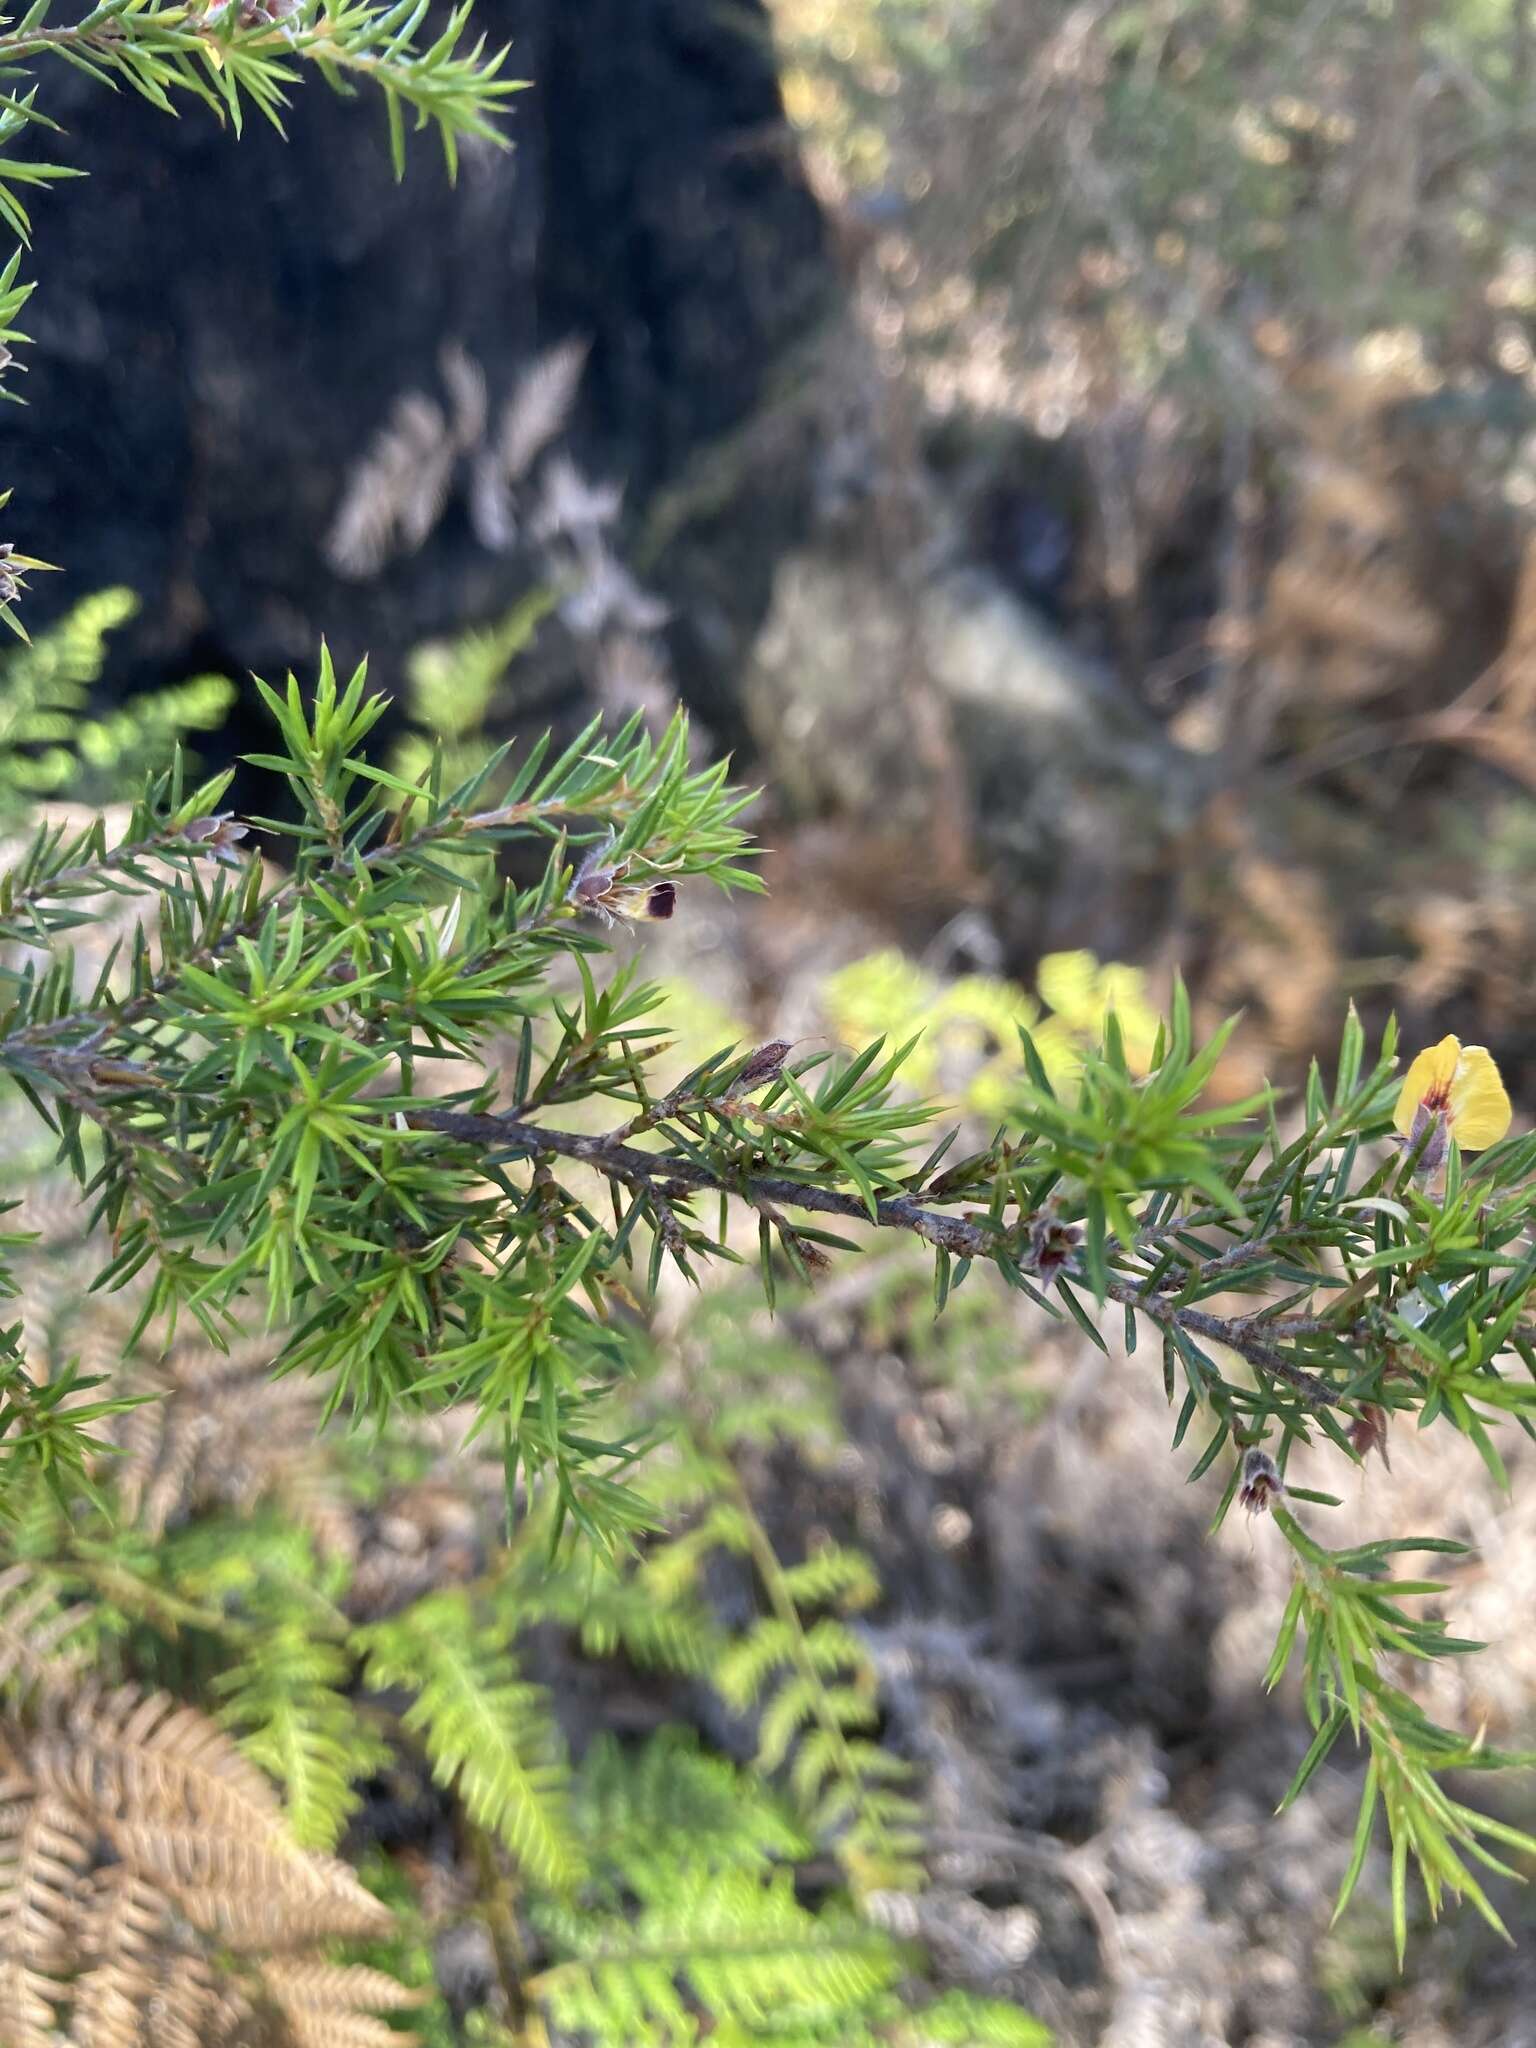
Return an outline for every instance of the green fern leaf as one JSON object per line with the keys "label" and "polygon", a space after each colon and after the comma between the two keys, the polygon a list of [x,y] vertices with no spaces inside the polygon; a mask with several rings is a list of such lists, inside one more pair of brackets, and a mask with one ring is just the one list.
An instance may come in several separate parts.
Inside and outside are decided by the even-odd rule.
{"label": "green fern leaf", "polygon": [[772,1675],[793,1666],[797,1644],[796,1631],[785,1621],[764,1618],[749,1633],[733,1642],[712,1673],[713,1683],[727,1703],[738,1711],[745,1711],[756,1703]]}
{"label": "green fern leaf", "polygon": [[857,2038],[859,2020],[899,1981],[905,1966],[901,1950],[888,1936],[831,1907],[815,1914],[797,1899],[791,1871],[762,1874],[696,1867],[678,1868],[665,1896],[647,1900],[634,1918],[592,1916],[580,1928],[580,1951],[534,1977],[528,1988],[556,2028],[616,2043],[691,2043],[699,2038],[698,2008],[710,2016],[713,2039],[776,2040],[798,2028],[824,2030],[838,2043]]}
{"label": "green fern leaf", "polygon": [[798,1606],[834,1605],[846,1610],[868,1606],[877,1599],[880,1591],[879,1579],[868,1556],[837,1544],[826,1544],[802,1564],[783,1569],[782,1584]]}
{"label": "green fern leaf", "polygon": [[350,1662],[336,1645],[312,1639],[298,1622],[287,1622],[260,1637],[246,1659],[218,1678],[217,1689],[228,1697],[220,1721],[235,1732],[244,1752],[283,1786],[291,1831],[303,1848],[332,1849],[359,1800],[354,1785],[388,1760],[388,1750],[339,1689],[349,1676]]}
{"label": "green fern leaf", "polygon": [[509,1626],[501,1619],[481,1620],[465,1592],[432,1594],[388,1620],[357,1632],[357,1643],[365,1655],[365,1681],[374,1688],[409,1687],[417,1696],[403,1717],[404,1726],[422,1737],[439,1784],[455,1789],[473,1820],[500,1838],[532,1881],[559,1891],[572,1887],[584,1873],[585,1859],[573,1829],[569,1803],[569,1775],[562,1742],[544,1690],[521,1680],[507,1641]]}
{"label": "green fern leaf", "polygon": [[691,1573],[680,1575],[667,1597],[653,1578],[604,1568],[594,1558],[573,1559],[552,1565],[543,1531],[537,1544],[529,1543],[502,1587],[515,1608],[519,1629],[554,1620],[577,1632],[585,1654],[605,1659],[621,1652],[642,1669],[702,1676],[721,1652],[720,1629],[694,1594]]}
{"label": "green fern leaf", "polygon": [[236,693],[229,679],[207,675],[140,694],[106,715],[89,714],[90,689],[103,671],[108,635],[134,617],[139,602],[129,590],[111,587],[83,599],[49,629],[7,651],[0,665],[0,811],[21,812],[37,799],[69,795],[82,802],[102,802],[126,794],[148,770],[161,765],[182,733],[214,730],[223,722]]}
{"label": "green fern leaf", "polygon": [[1004,2001],[979,1997],[954,1989],[912,2015],[889,2038],[897,2048],[1048,2048],[1054,2037],[1050,2027],[1018,2007]]}
{"label": "green fern leaf", "polygon": [[611,1736],[594,1741],[582,1761],[574,1794],[575,1817],[580,1838],[593,1844],[603,1870],[624,1891],[643,1899],[665,1895],[682,1863],[756,1868],[810,1857],[815,1846],[768,1784],[701,1750],[692,1730],[666,1728],[636,1753],[627,1752]]}

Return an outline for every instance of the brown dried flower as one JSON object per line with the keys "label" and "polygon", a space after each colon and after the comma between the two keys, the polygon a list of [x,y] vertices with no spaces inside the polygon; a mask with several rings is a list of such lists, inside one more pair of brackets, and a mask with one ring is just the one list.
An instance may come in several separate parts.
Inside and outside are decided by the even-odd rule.
{"label": "brown dried flower", "polygon": [[1391,1471],[1387,1445],[1388,1412],[1379,1405],[1369,1404],[1362,1407],[1359,1415],[1348,1430],[1348,1439],[1352,1447],[1363,1462],[1373,1450],[1379,1454],[1384,1467]]}
{"label": "brown dried flower", "polygon": [[785,1060],[792,1048],[792,1041],[776,1039],[763,1044],[750,1055],[746,1063],[731,1085],[734,1092],[744,1091],[779,1077]]}
{"label": "brown dried flower", "polygon": [[588,850],[581,860],[568,893],[568,900],[579,907],[596,907],[618,881],[628,874],[629,864],[627,858],[615,864],[609,864],[608,855],[614,842],[614,834],[610,831],[606,839]]}
{"label": "brown dried flower", "polygon": [[578,908],[600,916],[607,925],[627,924],[635,920],[667,920],[674,914],[678,887],[671,879],[625,886],[633,864],[627,855],[616,862],[609,859],[615,836],[610,832],[607,840],[588,850],[575,875],[566,899]]}
{"label": "brown dried flower", "polygon": [[781,1226],[781,1237],[787,1253],[799,1260],[808,1275],[830,1269],[831,1261],[826,1253],[816,1244],[796,1231]]}
{"label": "brown dried flower", "polygon": [[1030,1219],[1028,1271],[1048,1279],[1062,1270],[1070,1261],[1081,1242],[1082,1235],[1080,1227],[1061,1223],[1054,1208],[1046,1207]]}
{"label": "brown dried flower", "polygon": [[1266,1512],[1286,1491],[1275,1461],[1269,1453],[1254,1446],[1244,1453],[1238,1501],[1250,1516]]}
{"label": "brown dried flower", "polygon": [[197,818],[183,828],[182,837],[201,845],[212,858],[224,865],[238,867],[242,858],[237,845],[248,836],[250,826],[234,819],[233,814],[227,812]]}
{"label": "brown dried flower", "polygon": [[296,11],[298,0],[237,0],[237,18],[239,27],[247,29],[275,25],[292,15]]}

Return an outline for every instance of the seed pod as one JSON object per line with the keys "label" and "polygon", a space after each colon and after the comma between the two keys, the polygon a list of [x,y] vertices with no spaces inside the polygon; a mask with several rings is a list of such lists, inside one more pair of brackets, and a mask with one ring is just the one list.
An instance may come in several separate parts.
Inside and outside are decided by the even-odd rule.
{"label": "seed pod", "polygon": [[740,1091],[758,1086],[779,1076],[786,1058],[792,1048],[792,1041],[774,1040],[762,1045],[750,1055],[745,1065],[731,1084],[732,1091]]}

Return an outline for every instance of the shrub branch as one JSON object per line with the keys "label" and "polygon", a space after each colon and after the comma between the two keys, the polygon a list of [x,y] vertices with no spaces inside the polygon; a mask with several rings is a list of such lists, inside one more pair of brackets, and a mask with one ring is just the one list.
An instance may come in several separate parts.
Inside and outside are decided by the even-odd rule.
{"label": "shrub branch", "polygon": [[[873,1216],[865,1202],[843,1191],[778,1175],[751,1173],[736,1178],[679,1155],[643,1151],[610,1138],[554,1129],[502,1113],[483,1114],[424,1108],[410,1112],[409,1123],[487,1149],[487,1158],[550,1156],[578,1162],[625,1186],[666,1202],[705,1192],[732,1194],[755,1206],[793,1206],[816,1213],[908,1232],[960,1259],[991,1259],[1000,1251],[1012,1251],[1024,1273],[1036,1270],[1027,1249],[1035,1214],[1005,1226],[980,1215],[951,1215],[904,1196],[876,1198]],[[1317,1407],[1332,1404],[1339,1396],[1325,1381],[1295,1364],[1271,1341],[1276,1334],[1335,1331],[1321,1318],[1225,1317],[1164,1301],[1127,1281],[1111,1277],[1107,1297],[1163,1326],[1175,1325],[1192,1335],[1223,1344],[1258,1370],[1284,1381]],[[1255,1247],[1244,1246],[1248,1264],[1262,1256]],[[1072,1263],[1071,1278],[1086,1280],[1078,1262]],[[1220,1268],[1227,1262],[1220,1256],[1202,1271]]]}

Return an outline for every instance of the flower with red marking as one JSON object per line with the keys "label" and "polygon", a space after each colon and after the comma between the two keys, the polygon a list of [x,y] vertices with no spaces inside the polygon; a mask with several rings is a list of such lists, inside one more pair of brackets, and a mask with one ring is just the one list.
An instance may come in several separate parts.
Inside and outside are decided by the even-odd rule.
{"label": "flower with red marking", "polygon": [[1056,1208],[1048,1203],[1029,1220],[1029,1258],[1027,1271],[1050,1280],[1068,1265],[1082,1240],[1082,1232],[1078,1226],[1061,1222]]}
{"label": "flower with red marking", "polygon": [[1463,1151],[1479,1151],[1495,1144],[1507,1133],[1511,1119],[1511,1105],[1492,1055],[1482,1046],[1463,1047],[1455,1035],[1448,1035],[1436,1045],[1419,1053],[1408,1069],[1397,1102],[1394,1119],[1397,1130],[1412,1148],[1422,1143],[1417,1172],[1426,1178],[1442,1166],[1451,1136]]}
{"label": "flower with red marking", "polygon": [[1258,1447],[1252,1447],[1245,1451],[1237,1500],[1250,1516],[1267,1512],[1275,1501],[1284,1496],[1285,1488],[1277,1464],[1269,1453]]}

